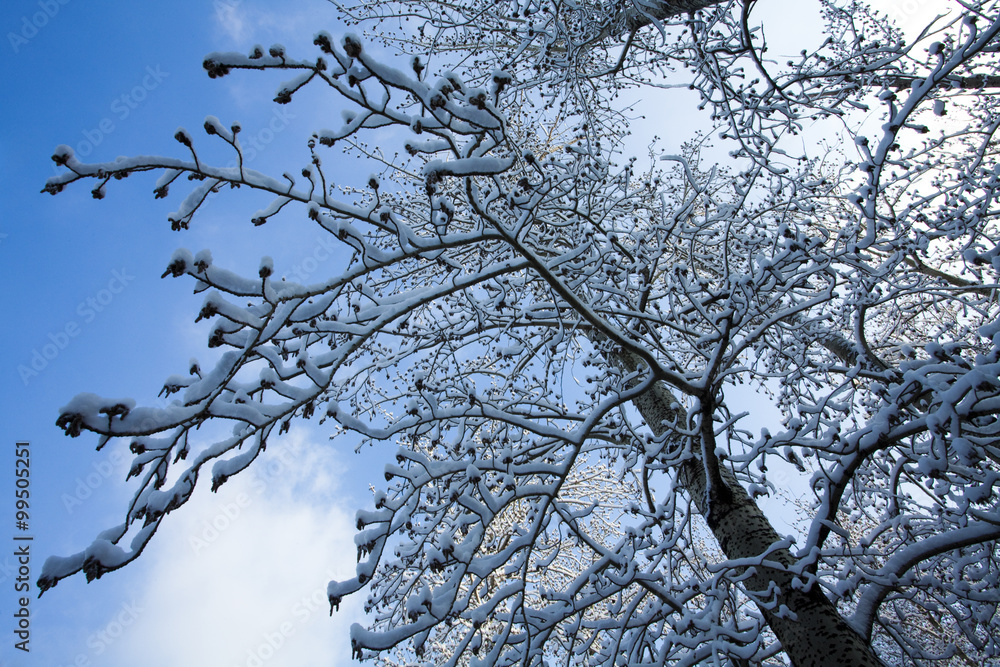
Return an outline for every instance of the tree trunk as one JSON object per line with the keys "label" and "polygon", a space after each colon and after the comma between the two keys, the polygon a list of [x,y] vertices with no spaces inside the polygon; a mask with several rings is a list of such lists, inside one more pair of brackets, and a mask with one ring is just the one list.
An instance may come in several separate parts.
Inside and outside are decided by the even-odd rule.
{"label": "tree trunk", "polygon": [[[754,566],[755,574],[743,582],[747,590],[759,593],[758,606],[795,667],[846,665],[862,667],[884,667],[869,645],[842,617],[817,584],[804,591],[787,568],[795,563],[795,559],[788,549],[773,549],[766,560],[778,566]],[[725,555],[731,559],[754,558],[768,551],[782,539],[733,473],[724,466],[719,466],[719,477],[725,489],[709,489],[706,467],[700,459],[694,457],[681,464],[679,481],[706,520]],[[633,402],[643,418],[655,435],[662,435],[670,424],[686,423],[686,412],[676,401],[669,390],[659,382]],[[620,352],[613,355],[623,368],[634,371],[639,364],[628,362]]]}
{"label": "tree trunk", "polygon": [[651,0],[641,3],[630,3],[626,5],[626,27],[630,32],[652,24],[654,19],[658,21],[686,13],[691,14],[702,9],[721,3],[722,0]]}

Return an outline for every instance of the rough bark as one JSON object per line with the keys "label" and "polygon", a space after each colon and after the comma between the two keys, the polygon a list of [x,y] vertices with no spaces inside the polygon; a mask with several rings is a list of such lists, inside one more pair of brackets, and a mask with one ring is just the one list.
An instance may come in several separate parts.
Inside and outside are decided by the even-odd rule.
{"label": "rough bark", "polygon": [[[818,586],[804,587],[789,570],[796,560],[788,549],[772,547],[782,539],[733,473],[724,466],[719,466],[717,477],[725,488],[710,490],[706,465],[698,458],[690,458],[680,465],[679,481],[706,520],[722,550],[729,559],[748,559],[769,553],[763,565],[754,567],[754,573],[743,582],[747,590],[757,597],[756,603],[795,667],[817,667],[831,665],[849,665],[861,667],[884,667],[866,640],[847,623]],[[673,424],[686,422],[686,412],[662,383],[658,382],[633,402],[643,419],[656,435],[661,435]],[[619,353],[614,360],[627,369],[636,370],[637,360],[628,361]]]}
{"label": "rough bark", "polygon": [[644,2],[634,2],[629,5],[627,26],[631,31],[653,23],[652,19],[661,20],[687,13],[692,14],[702,9],[721,3],[722,0],[648,0]]}

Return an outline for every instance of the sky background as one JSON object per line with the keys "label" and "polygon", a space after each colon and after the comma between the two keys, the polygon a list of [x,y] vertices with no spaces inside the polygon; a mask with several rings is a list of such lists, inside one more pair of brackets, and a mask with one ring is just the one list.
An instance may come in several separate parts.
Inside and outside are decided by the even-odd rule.
{"label": "sky background", "polygon": [[[172,134],[182,125],[202,144],[211,146],[201,129],[206,114],[243,124],[243,137],[257,137],[260,149],[250,166],[277,176],[308,161],[305,142],[313,130],[340,125],[340,108],[329,108],[329,99],[302,94],[285,108],[270,103],[281,77],[246,72],[211,81],[200,66],[206,54],[283,43],[293,57],[316,55],[311,36],[320,29],[342,35],[333,6],[321,0],[290,0],[277,4],[251,0],[177,0],[167,3],[66,0],[6,0],[0,8],[0,274],[2,289],[0,465],[0,609],[3,615],[0,667],[117,665],[348,665],[347,626],[361,618],[358,597],[330,619],[325,596],[326,581],[354,576],[354,510],[369,504],[368,482],[381,479],[379,455],[354,455],[351,440],[329,442],[323,432],[299,427],[270,445],[256,465],[212,494],[204,487],[183,509],[171,514],[140,560],[91,584],[75,576],[36,600],[34,584],[48,555],[69,555],[85,548],[100,531],[118,524],[134,489],[122,484],[131,457],[122,449],[95,450],[93,437],[67,438],[54,425],[60,407],[83,391],[155,404],[164,378],[185,370],[192,356],[208,366],[208,322],[193,323],[204,297],[192,294],[190,279],[160,279],[175,248],[212,249],[215,264],[246,275],[256,271],[261,255],[272,255],[278,273],[324,272],[313,228],[293,222],[253,227],[248,219],[263,203],[246,196],[218,196],[185,232],[172,232],[166,219],[181,197],[153,200],[154,175],[110,183],[105,201],[94,201],[85,182],[54,197],[38,192],[55,172],[50,156],[58,144],[70,144],[82,161],[109,161],[120,155],[153,154],[185,156]],[[14,533],[31,535],[31,654],[14,650]],[[23,534],[14,528],[14,442],[31,442],[31,529]],[[759,8],[771,45],[803,34],[785,2],[766,0]],[[676,101],[657,112],[671,131],[661,148],[673,153],[702,118]],[[947,1],[879,2],[910,29]],[[344,156],[333,173],[348,180],[360,167]],[[216,153],[217,164],[232,156]]]}
{"label": "sky background", "polygon": [[[312,35],[321,28],[340,33],[331,5],[317,0],[282,2],[280,13],[268,11],[265,3],[188,1],[152,3],[5,2],[0,10],[0,84],[5,92],[0,129],[0,265],[4,280],[1,381],[3,396],[2,448],[3,550],[0,559],[0,606],[3,610],[2,666],[250,664],[332,665],[349,663],[347,628],[360,614],[348,605],[331,620],[325,593],[326,581],[354,575],[353,514],[368,501],[364,479],[378,476],[374,464],[354,455],[352,442],[329,444],[323,434],[296,430],[271,445],[249,476],[240,475],[213,495],[205,487],[186,508],[173,514],[142,557],[131,566],[89,584],[75,576],[36,600],[34,584],[48,555],[69,555],[86,547],[100,531],[120,523],[134,487],[122,485],[131,457],[124,449],[95,451],[93,437],[67,438],[53,425],[60,407],[82,391],[155,403],[164,378],[183,370],[192,356],[209,365],[206,322],[193,324],[204,295],[192,295],[190,282],[159,278],[176,247],[211,248],[216,264],[244,273],[255,272],[262,254],[274,256],[276,271],[323,271],[322,263],[310,263],[319,237],[307,227],[253,228],[248,219],[262,202],[221,195],[188,232],[172,232],[166,218],[181,198],[152,199],[154,176],[115,183],[104,202],[93,200],[86,183],[53,197],[38,191],[55,172],[50,156],[58,144],[69,144],[83,161],[109,161],[122,154],[182,154],[172,135],[182,125],[206,144],[201,126],[209,113],[227,125],[238,119],[261,148],[250,166],[276,174],[307,162],[305,141],[311,131],[338,124],[340,111],[300,104],[282,108],[270,102],[280,79],[266,76],[210,80],[200,65],[206,54],[280,42],[312,56]],[[13,649],[16,562],[13,555],[14,442],[31,442],[32,631],[30,656]]]}

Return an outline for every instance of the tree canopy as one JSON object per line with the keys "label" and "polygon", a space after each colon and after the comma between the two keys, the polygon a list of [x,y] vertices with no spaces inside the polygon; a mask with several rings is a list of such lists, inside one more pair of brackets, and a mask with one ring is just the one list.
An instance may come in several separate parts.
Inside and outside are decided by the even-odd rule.
{"label": "tree canopy", "polygon": [[[274,199],[249,222],[280,225],[286,215],[306,216],[340,248],[338,269],[308,285],[287,280],[266,256],[256,275],[242,276],[214,264],[210,252],[177,251],[163,276],[187,277],[206,298],[197,318],[211,320],[208,347],[222,351],[210,368],[195,364],[164,382],[165,408],[82,394],[63,407],[57,423],[70,436],[95,433],[99,445],[131,449],[136,491],[122,521],[76,555],[48,559],[38,585],[43,592],[75,573],[93,580],[136,559],[169,513],[185,505],[203,475],[214,490],[248,467],[295,419],[322,423],[334,437],[350,430],[376,446],[398,448],[370,508],[357,512],[357,577],[328,585],[333,609],[349,594],[367,595],[367,620],[351,629],[355,657],[393,664],[548,665],[973,664],[998,654],[1000,330],[996,77],[1000,8],[994,1],[961,2],[911,39],[859,2],[820,2],[826,30],[810,48],[776,62],[747,2],[408,1],[336,6],[362,34],[317,34],[313,47],[210,54],[203,64],[211,78],[246,70],[279,70],[286,76],[273,101],[287,105],[303,88],[322,89],[343,113],[341,126],[314,132],[301,173],[270,175],[246,167],[239,127],[207,117],[203,137],[179,129],[183,157],[136,157],[89,165],[61,145],[52,158],[66,170],[44,186],[52,195],[82,180],[102,199],[112,181],[155,170],[157,199],[187,188],[170,225],[187,230],[215,192],[250,188]],[[642,154],[624,138],[638,120],[622,100],[636,92],[669,105],[699,98],[712,127],[669,156],[654,144]],[[802,527],[799,541],[778,533],[757,502],[783,493],[774,476],[801,478],[806,493],[787,498]],[[774,398],[783,419],[757,434],[744,427],[748,397],[736,384]],[[376,172],[338,185],[324,166],[343,150],[368,157]],[[232,166],[212,166],[199,154],[206,142],[222,142],[233,154]]]}

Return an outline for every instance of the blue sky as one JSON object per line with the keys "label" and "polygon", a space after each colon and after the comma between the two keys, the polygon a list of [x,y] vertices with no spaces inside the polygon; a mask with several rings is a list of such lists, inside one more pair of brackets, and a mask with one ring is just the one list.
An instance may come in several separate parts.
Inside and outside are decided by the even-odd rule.
{"label": "blue sky", "polygon": [[[276,175],[306,162],[305,140],[313,130],[339,124],[339,112],[306,93],[287,108],[270,103],[280,79],[246,72],[211,81],[200,67],[205,54],[284,42],[291,54],[313,54],[312,35],[320,29],[342,34],[332,7],[321,0],[289,0],[277,12],[261,0],[179,0],[168,3],[84,2],[80,0],[7,0],[0,8],[0,91],[0,269],[3,281],[2,376],[4,418],[0,427],[3,548],[0,554],[0,605],[4,619],[0,667],[85,665],[327,665],[348,664],[347,626],[360,617],[356,600],[329,619],[324,598],[325,581],[354,573],[353,512],[368,502],[367,480],[379,480],[377,461],[353,455],[353,442],[328,443],[323,433],[294,429],[251,470],[212,495],[205,490],[169,519],[141,560],[92,584],[73,578],[31,602],[31,654],[14,650],[15,563],[13,558],[14,442],[29,441],[31,450],[31,590],[46,556],[71,554],[85,548],[99,531],[119,523],[132,489],[122,484],[130,459],[122,449],[96,452],[92,438],[67,439],[54,425],[60,407],[82,391],[155,403],[163,380],[197,357],[207,364],[207,323],[193,324],[202,300],[185,280],[159,279],[175,248],[211,249],[216,263],[245,274],[256,271],[261,255],[273,255],[278,272],[322,271],[317,235],[303,222],[253,228],[248,218],[262,204],[245,196],[216,198],[187,232],[171,232],[166,217],[180,199],[153,200],[154,176],[110,184],[105,201],[94,201],[87,187],[72,187],[55,198],[38,192],[55,172],[50,156],[58,144],[69,144],[85,162],[138,154],[182,155],[172,135],[182,125],[198,138],[206,114],[243,124],[244,136],[259,139],[254,167]],[[935,2],[882,3],[905,21],[932,10]],[[673,118],[667,152],[685,139],[680,118]],[[342,174],[359,169],[345,156]],[[769,41],[782,31],[772,23]]]}
{"label": "blue sky", "polygon": [[[114,184],[104,201],[93,200],[87,187],[73,187],[56,197],[38,192],[55,171],[50,156],[58,144],[69,144],[84,161],[106,161],[125,154],[182,154],[172,135],[182,125],[198,137],[206,114],[243,124],[244,135],[259,139],[255,167],[276,174],[306,162],[305,139],[312,130],[336,124],[340,111],[302,104],[279,107],[270,102],[279,79],[241,76],[211,81],[200,66],[206,53],[282,43],[312,55],[311,37],[319,28],[342,33],[330,5],[315,0],[283,2],[278,15],[260,1],[150,3],[15,0],[0,7],[0,79],[5,98],[0,113],[0,265],[3,275],[2,383],[4,399],[2,479],[4,548],[0,557],[0,605],[4,618],[0,665],[158,665],[347,664],[347,626],[359,617],[355,606],[329,619],[325,599],[326,580],[354,574],[353,512],[368,501],[364,482],[374,464],[353,454],[352,443],[327,444],[324,434],[297,430],[269,449],[260,469],[212,494],[205,491],[174,515],[139,561],[88,585],[83,579],[67,580],[38,600],[33,586],[46,556],[71,554],[85,548],[99,532],[120,522],[132,489],[122,484],[130,457],[122,449],[95,451],[93,438],[67,439],[54,424],[59,408],[82,391],[155,403],[164,378],[183,369],[192,356],[207,364],[205,323],[193,324],[202,300],[184,280],[159,279],[175,248],[211,249],[216,263],[243,272],[255,271],[261,255],[273,255],[278,271],[323,270],[315,261],[318,237],[307,227],[253,228],[248,219],[261,202],[220,196],[186,233],[171,232],[166,217],[180,198],[153,201],[153,176]],[[16,564],[13,557],[14,442],[31,442],[31,654],[13,650]]]}

